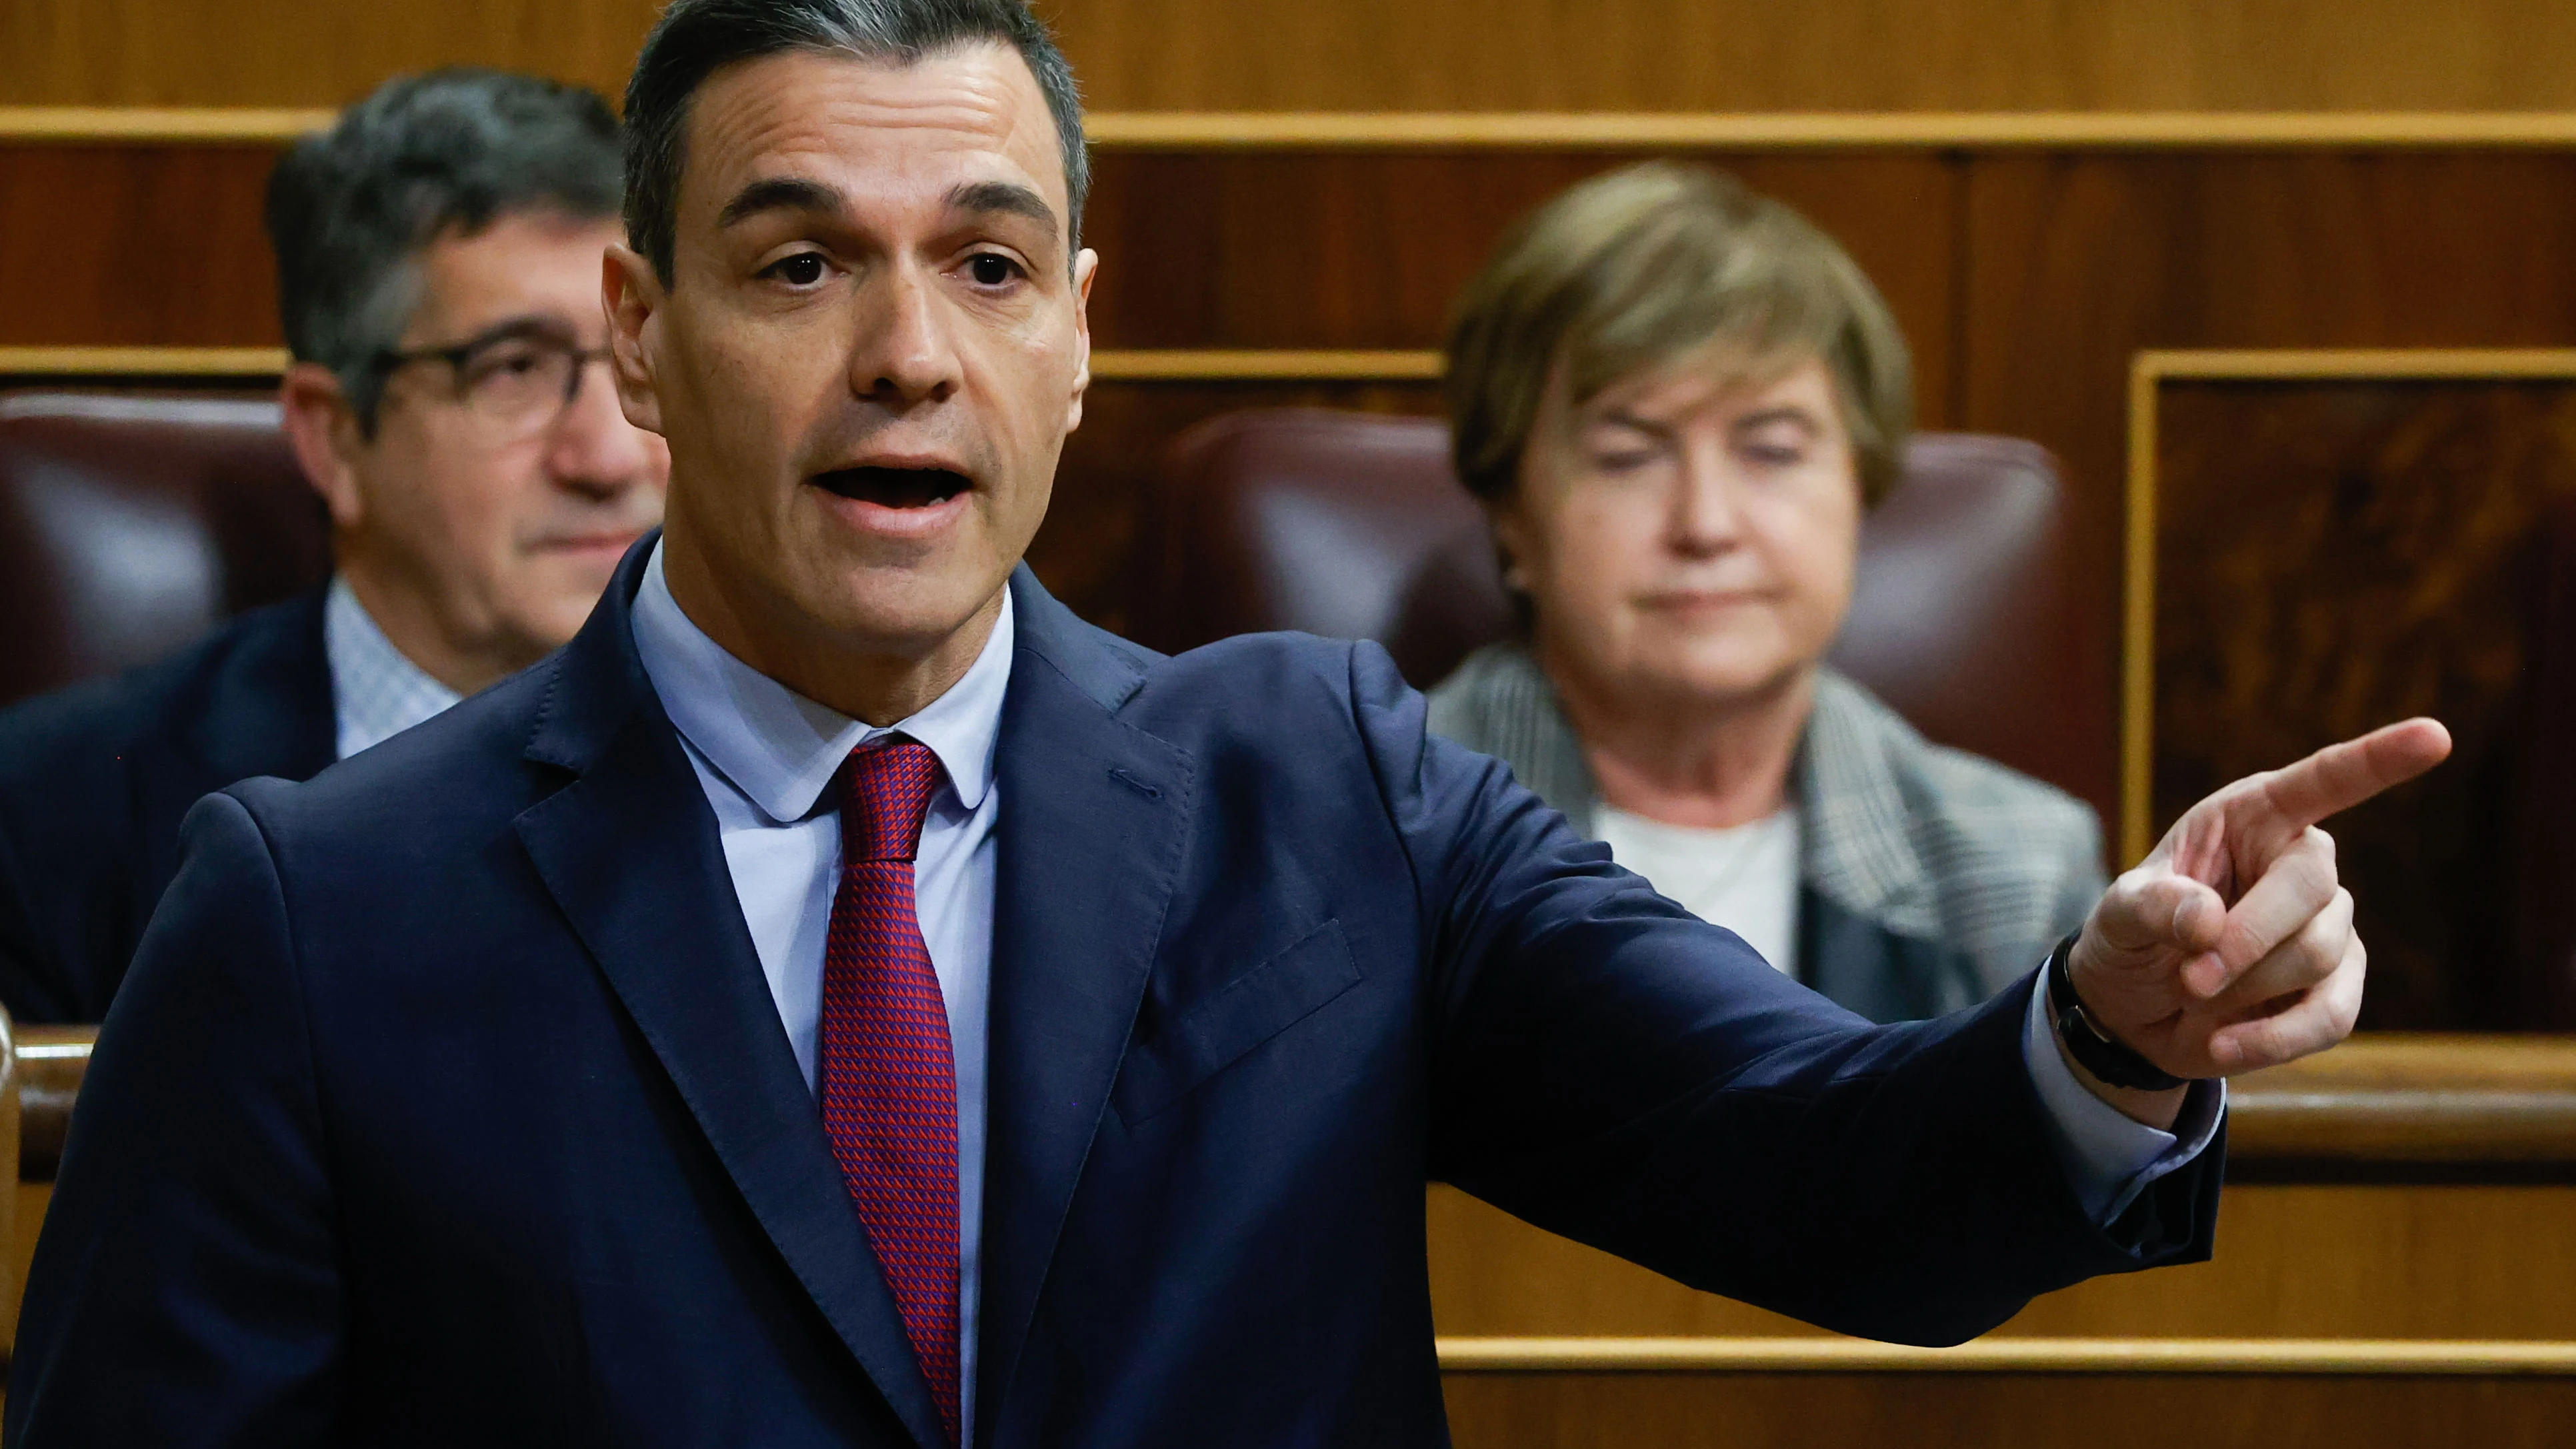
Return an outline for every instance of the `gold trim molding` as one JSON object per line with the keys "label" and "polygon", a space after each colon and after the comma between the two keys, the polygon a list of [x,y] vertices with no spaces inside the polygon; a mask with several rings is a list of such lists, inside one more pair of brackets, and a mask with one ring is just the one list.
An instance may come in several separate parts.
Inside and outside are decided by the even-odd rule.
{"label": "gold trim molding", "polygon": [[0,347],[0,377],[39,378],[276,378],[284,372],[289,358],[283,348],[135,347]]}
{"label": "gold trim molding", "polygon": [[[2576,112],[1914,112],[1868,113],[1226,112],[1100,112],[1085,121],[1092,145],[1103,150],[1292,149],[1309,150],[1430,149],[2150,149],[2332,147],[2359,148],[2576,148]],[[0,107],[0,142],[281,144],[331,123],[332,110],[162,107]]]}
{"label": "gold trim molding", "polygon": [[1097,114],[1086,122],[1094,146],[1115,149],[1364,149],[1455,148],[1748,149],[2153,148],[2318,146],[2417,147],[2558,147],[2576,145],[2576,113],[2119,113],[2053,112],[1897,113],[1170,113],[1130,112]]}
{"label": "gold trim molding", "polygon": [[281,144],[330,125],[337,113],[329,109],[156,108],[143,107],[0,107],[0,142],[125,143]]}
{"label": "gold trim molding", "polygon": [[1096,351],[1091,360],[1095,379],[1119,381],[1310,381],[1411,382],[1438,380],[1445,367],[1438,351],[1372,350],[1219,350],[1141,349]]}
{"label": "gold trim molding", "polygon": [[[1441,354],[1433,351],[1363,350],[1332,351],[1139,349],[1096,351],[1092,359],[1094,378],[1103,381],[1305,381],[1414,382],[1438,379],[1442,370]],[[274,378],[284,371],[288,355],[277,348],[101,347],[0,347],[0,377],[201,378]]]}
{"label": "gold trim molding", "polygon": [[2140,860],[2153,845],[2152,788],[2155,642],[2158,419],[2159,388],[2172,381],[2576,379],[2576,349],[2291,349],[2283,350],[2149,350],[2134,356],[2130,380],[2122,653],[2120,850],[2123,863]]}
{"label": "gold trim molding", "polygon": [[2311,1339],[2127,1339],[1987,1337],[1951,1348],[1925,1348],[1832,1337],[1775,1338],[1441,1338],[1437,1343],[1440,1367],[1451,1373],[1612,1372],[2119,1374],[2199,1374],[2337,1376],[2576,1376],[2576,1342],[2546,1341]]}

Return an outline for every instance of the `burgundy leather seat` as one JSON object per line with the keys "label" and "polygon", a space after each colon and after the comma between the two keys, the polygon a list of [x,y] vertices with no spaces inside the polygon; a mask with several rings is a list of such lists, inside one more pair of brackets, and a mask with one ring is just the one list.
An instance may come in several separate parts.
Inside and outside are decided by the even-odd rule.
{"label": "burgundy leather seat", "polygon": [[[1385,643],[1408,679],[1427,688],[1476,647],[1508,633],[1510,616],[1481,512],[1451,475],[1445,426],[1436,420],[1286,408],[1228,414],[1199,424],[1172,441],[1146,514],[1134,627],[1141,642],[1172,651],[1242,632],[1284,628]],[[2060,487],[2052,457],[2032,442],[1980,435],[1926,434],[1911,441],[1901,484],[1864,522],[1855,602],[1832,658],[1933,737],[2063,783],[2078,770],[2059,728],[2081,645],[2058,601],[2063,568]]]}
{"label": "burgundy leather seat", "polygon": [[329,576],[328,519],[284,442],[274,400],[236,396],[165,396],[118,393],[24,392],[0,395],[0,621],[0,703],[151,660],[193,640],[230,615],[312,588]]}

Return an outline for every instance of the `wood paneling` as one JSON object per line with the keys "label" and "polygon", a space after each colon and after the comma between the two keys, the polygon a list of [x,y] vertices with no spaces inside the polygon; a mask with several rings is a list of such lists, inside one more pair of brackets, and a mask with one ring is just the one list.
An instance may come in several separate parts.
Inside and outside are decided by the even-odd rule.
{"label": "wood paneling", "polygon": [[[2576,107],[2576,15],[2551,0],[2461,0],[2435,7],[2402,0],[2121,0],[1814,0],[1792,7],[1756,0],[1624,0],[1576,7],[1544,0],[1310,0],[1291,8],[1223,0],[1044,0],[1096,109],[1235,110],[1809,110],[2520,109]],[[334,6],[285,6],[253,0],[18,0],[0,12],[0,104],[280,106],[341,104],[395,73],[462,61],[530,69],[616,91],[657,8],[652,0],[454,0],[427,6],[368,0]]]}
{"label": "wood paneling", "polygon": [[1862,1445],[1974,1445],[1984,1449],[2172,1449],[2410,1449],[2430,1445],[2476,1445],[2483,1449],[2534,1449],[2562,1445],[2576,1416],[2576,1379],[2509,1377],[2052,1375],[2012,1374],[1451,1373],[1443,1377],[1453,1436],[1460,1449],[1631,1449],[1846,1449]]}
{"label": "wood paneling", "polygon": [[2071,518],[2086,609],[2102,653],[2074,726],[2106,749],[2119,579],[2127,366],[2138,350],[2163,347],[2398,347],[2543,346],[2576,341],[2576,272],[2561,264],[2576,242],[2576,157],[2552,154],[2280,153],[1980,155],[1970,169],[1958,425],[2031,437],[2059,453],[2074,484]]}
{"label": "wood paneling", "polygon": [[[2041,1297],[1997,1332],[2008,1336],[2576,1338],[2576,1186],[2375,1186],[2234,1185],[2226,1189],[2212,1262],[2097,1280]],[[1689,1288],[1511,1217],[1453,1189],[1435,1186],[1428,1201],[1434,1320],[1443,1335],[1772,1336],[1819,1332],[1793,1320]]]}
{"label": "wood paneling", "polygon": [[13,0],[0,16],[0,103],[62,105],[335,106],[349,102],[394,75],[450,64],[471,63],[538,72],[618,93],[658,6],[655,0],[443,0],[435,5],[366,0],[324,5],[280,5],[268,0]]}
{"label": "wood paneling", "polygon": [[[2325,1338],[2576,1340],[2576,1190],[2565,1170],[2576,1157],[2576,1037],[2514,1040],[2366,1035],[2329,1054],[2239,1079],[2231,1086],[2230,1169],[2212,1262],[2093,1280],[2040,1298],[1998,1331],[2001,1336],[2294,1339]],[[1443,1336],[1761,1337],[1819,1332],[1794,1321],[1703,1293],[1519,1221],[1450,1187],[1432,1188],[1427,1217],[1435,1320]],[[2322,1185],[2316,1177],[2394,1160],[2462,1165],[2468,1181]],[[2549,1168],[2560,1180],[2544,1185],[2509,1185],[2520,1166]],[[2308,1179],[2248,1186],[2248,1169]]]}
{"label": "wood paneling", "polygon": [[2333,826],[2373,968],[2366,1018],[2430,1028],[2512,1028],[2530,1021],[2501,965],[2512,957],[2514,829],[2528,791],[2524,685],[2541,650],[2536,615],[2540,547],[2553,517],[2576,502],[2576,378],[2556,380],[2167,381],[2157,397],[2153,819],[2164,822],[2217,784],[2392,718],[2429,712],[2450,725],[2458,750],[2444,770],[2342,816]]}
{"label": "wood paneling", "polygon": [[274,260],[261,223],[261,202],[276,150],[267,145],[127,145],[39,144],[0,145],[0,345],[258,346],[279,343]]}
{"label": "wood paneling", "polygon": [[[1119,347],[1414,348],[1438,346],[1451,300],[1512,221],[1584,176],[1635,160],[1634,152],[1206,153],[1119,151],[1100,155],[1086,236],[1104,259],[1094,295],[1094,323],[1102,345]],[[1914,347],[1925,426],[1945,426],[1954,385],[1953,346],[1961,165],[1928,152],[1732,153],[1694,155],[1793,205],[1841,240],[1885,294]]]}
{"label": "wood paneling", "polygon": [[2576,16],[2546,0],[2461,0],[2435,8],[2396,0],[2121,0],[1813,0],[1789,7],[1757,0],[1630,0],[1571,6],[1540,0],[1316,0],[1286,8],[1207,0],[1066,0],[1050,8],[1098,106],[1115,109],[1513,110],[2512,109],[2576,105],[2576,80],[2558,60],[2576,46]]}

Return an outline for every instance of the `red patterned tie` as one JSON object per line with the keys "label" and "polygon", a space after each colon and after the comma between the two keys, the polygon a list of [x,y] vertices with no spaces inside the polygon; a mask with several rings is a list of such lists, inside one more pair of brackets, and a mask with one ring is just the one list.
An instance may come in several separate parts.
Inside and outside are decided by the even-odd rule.
{"label": "red patterned tie", "polygon": [[954,1444],[959,1430],[959,1229],[955,1075],[945,1002],[916,915],[913,860],[928,805],[941,776],[939,762],[927,745],[888,735],[853,752],[844,769],[842,873],[830,916],[822,993],[820,1075],[823,1118],[851,1194]]}

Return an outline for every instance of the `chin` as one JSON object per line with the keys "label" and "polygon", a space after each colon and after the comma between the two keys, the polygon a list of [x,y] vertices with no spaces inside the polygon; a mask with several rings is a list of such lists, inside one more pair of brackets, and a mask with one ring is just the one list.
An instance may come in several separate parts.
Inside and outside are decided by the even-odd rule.
{"label": "chin", "polygon": [[991,598],[1007,572],[998,580],[988,571],[955,559],[944,559],[919,567],[857,567],[833,580],[810,613],[846,636],[868,640],[903,653],[933,648],[959,630]]}
{"label": "chin", "polygon": [[1638,673],[1651,681],[1650,689],[1667,697],[1687,698],[1715,708],[1763,697],[1794,681],[1810,663],[1774,650],[1700,650],[1645,661]]}

